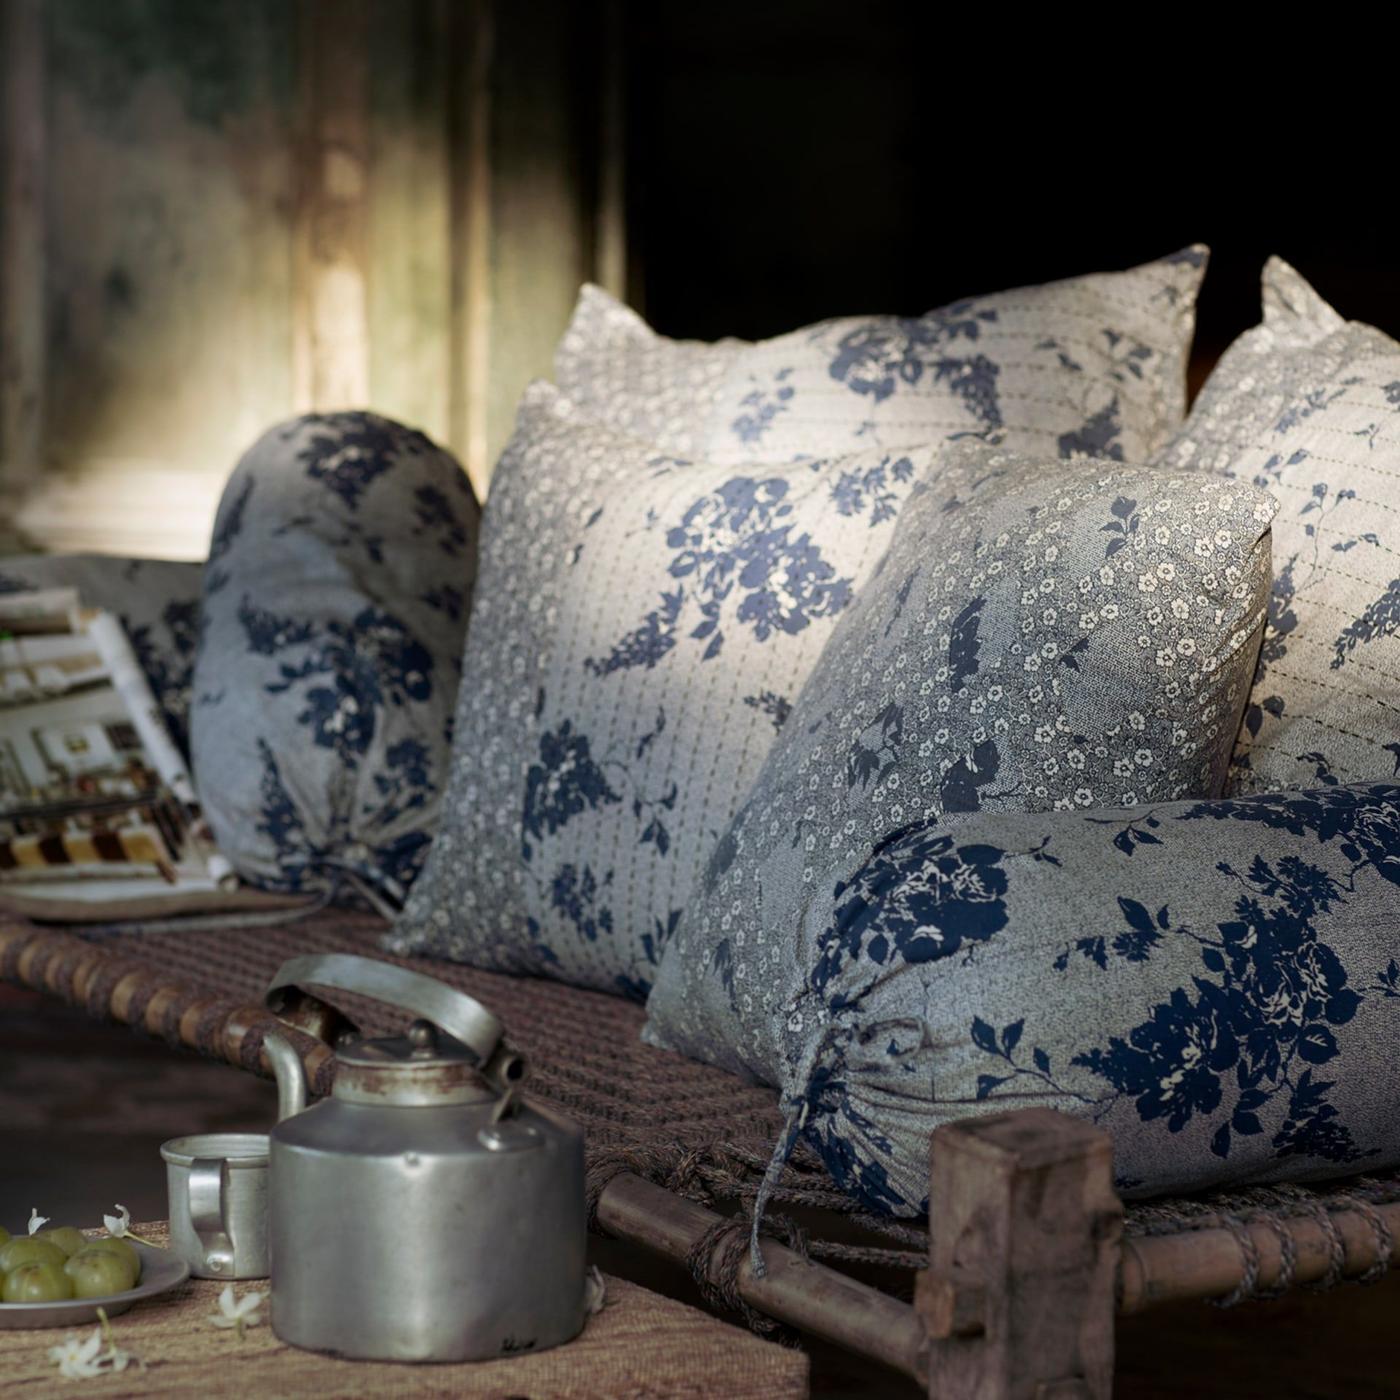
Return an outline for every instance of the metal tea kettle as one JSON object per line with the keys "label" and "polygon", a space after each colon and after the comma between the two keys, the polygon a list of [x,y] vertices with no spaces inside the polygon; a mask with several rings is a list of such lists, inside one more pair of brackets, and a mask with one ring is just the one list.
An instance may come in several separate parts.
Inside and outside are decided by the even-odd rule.
{"label": "metal tea kettle", "polygon": [[[294,958],[283,964],[266,993],[266,1005],[284,1021],[335,1046],[336,1072],[332,1096],[307,1109],[304,1070],[295,1055],[273,1056],[283,1118],[271,1132],[269,1199],[272,1327],[281,1339],[297,1346],[354,1358],[412,1361],[476,1360],[543,1350],[576,1336],[584,1321],[586,1229],[582,1132],[575,1124],[520,1099],[524,1059],[502,1046],[502,1024],[476,1000],[429,977],[369,958],[332,953]],[[303,989],[308,985],[361,995],[403,1009],[414,1018],[402,1037],[366,1040],[338,1010]]]}

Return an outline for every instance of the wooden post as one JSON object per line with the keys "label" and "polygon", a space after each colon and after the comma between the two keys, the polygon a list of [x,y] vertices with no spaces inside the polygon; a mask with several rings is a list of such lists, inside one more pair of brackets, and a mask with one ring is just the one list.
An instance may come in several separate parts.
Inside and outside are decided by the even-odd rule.
{"label": "wooden post", "polygon": [[929,1333],[928,1393],[942,1400],[1111,1400],[1115,1295],[1123,1210],[1113,1188],[1111,1139],[1095,1128],[1047,1109],[1035,1108],[953,1123],[935,1131],[931,1154],[930,1269],[919,1281],[915,1302]]}
{"label": "wooden post", "polygon": [[295,293],[293,339],[293,397],[298,412],[359,408],[369,399],[368,299],[366,285],[370,166],[368,12],[364,0],[302,0],[300,54],[302,101],[299,190],[294,229]]}
{"label": "wooden post", "polygon": [[36,484],[43,462],[46,320],[46,120],[44,16],[40,0],[0,0],[0,92],[0,130],[4,135],[4,148],[0,155],[0,341],[0,538],[24,492]]}

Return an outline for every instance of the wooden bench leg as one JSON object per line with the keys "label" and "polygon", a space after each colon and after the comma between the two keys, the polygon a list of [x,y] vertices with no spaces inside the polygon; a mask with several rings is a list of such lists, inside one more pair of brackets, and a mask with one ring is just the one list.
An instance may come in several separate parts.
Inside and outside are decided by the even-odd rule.
{"label": "wooden bench leg", "polygon": [[920,1280],[915,1301],[929,1334],[928,1394],[941,1400],[1111,1400],[1116,1282],[1123,1210],[1113,1187],[1111,1140],[1098,1129],[1050,1110],[1036,1108],[957,1122],[935,1131],[931,1153],[930,1268]]}

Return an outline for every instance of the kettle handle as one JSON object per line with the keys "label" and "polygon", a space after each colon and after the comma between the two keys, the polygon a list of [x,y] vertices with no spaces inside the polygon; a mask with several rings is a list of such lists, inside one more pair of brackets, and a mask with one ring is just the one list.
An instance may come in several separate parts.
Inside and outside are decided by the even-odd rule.
{"label": "kettle handle", "polygon": [[505,1029],[499,1019],[473,998],[426,975],[371,958],[339,953],[298,956],[285,961],[270,983],[264,999],[267,1008],[282,1019],[328,1041],[333,1027],[340,1032],[356,1030],[354,1024],[303,990],[304,983],[357,994],[403,1010],[436,1026],[476,1055],[484,1067],[498,1049]]}

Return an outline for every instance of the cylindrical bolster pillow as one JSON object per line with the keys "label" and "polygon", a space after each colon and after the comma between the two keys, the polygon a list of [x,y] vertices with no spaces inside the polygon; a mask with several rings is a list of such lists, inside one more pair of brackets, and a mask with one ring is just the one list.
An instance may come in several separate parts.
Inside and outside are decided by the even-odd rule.
{"label": "cylindrical bolster pillow", "polygon": [[1355,1173],[1400,1161],[1394,1063],[1400,1036],[1400,784],[1374,784],[1113,810],[973,815],[953,825],[919,823],[890,834],[851,876],[813,898],[792,937],[739,940],[719,932],[707,944],[672,942],[650,1003],[649,1040],[724,1063],[742,1046],[748,1069],[781,1086],[789,1109],[840,1184],[874,1209],[908,1215],[926,1204],[929,1138],[938,1125],[966,1115],[1040,1105],[1092,1120],[1113,1134],[1118,1188],[1130,1194]]}
{"label": "cylindrical bolster pillow", "polygon": [[479,508],[457,461],[421,434],[370,413],[307,415],[271,429],[244,456],[226,488],[218,513],[203,588],[203,629],[195,665],[192,752],[195,781],[221,848],[249,882],[279,890],[328,889],[346,871],[395,898],[417,873],[436,822],[475,570]]}

